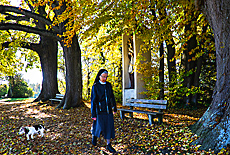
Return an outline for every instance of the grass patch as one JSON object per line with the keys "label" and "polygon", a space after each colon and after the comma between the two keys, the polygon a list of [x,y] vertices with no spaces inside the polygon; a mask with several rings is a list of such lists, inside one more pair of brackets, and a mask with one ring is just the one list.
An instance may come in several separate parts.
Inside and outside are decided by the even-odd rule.
{"label": "grass patch", "polygon": [[3,98],[5,99],[1,99],[0,101],[5,102],[11,102],[24,101],[28,100],[30,98]]}

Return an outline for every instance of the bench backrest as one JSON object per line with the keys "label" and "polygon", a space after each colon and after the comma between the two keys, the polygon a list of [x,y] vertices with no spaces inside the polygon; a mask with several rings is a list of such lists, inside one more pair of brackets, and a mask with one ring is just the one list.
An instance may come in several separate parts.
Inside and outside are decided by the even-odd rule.
{"label": "bench backrest", "polygon": [[147,108],[160,109],[166,109],[167,104],[167,100],[156,100],[140,99],[129,99],[125,105],[126,106],[141,107]]}
{"label": "bench backrest", "polygon": [[56,94],[56,96],[60,97],[64,97],[64,95],[62,94]]}
{"label": "bench backrest", "polygon": [[65,96],[62,94],[56,94],[56,97],[54,98],[58,98],[61,99]]}

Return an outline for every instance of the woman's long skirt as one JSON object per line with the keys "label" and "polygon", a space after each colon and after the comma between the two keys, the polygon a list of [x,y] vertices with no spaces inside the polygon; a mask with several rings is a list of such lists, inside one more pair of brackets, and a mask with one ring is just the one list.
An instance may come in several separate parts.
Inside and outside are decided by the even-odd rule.
{"label": "woman's long skirt", "polygon": [[100,137],[100,134],[102,134],[106,140],[107,139],[115,138],[115,136],[114,121],[113,114],[98,114],[97,117],[96,121],[93,121],[92,132],[93,135],[97,137]]}

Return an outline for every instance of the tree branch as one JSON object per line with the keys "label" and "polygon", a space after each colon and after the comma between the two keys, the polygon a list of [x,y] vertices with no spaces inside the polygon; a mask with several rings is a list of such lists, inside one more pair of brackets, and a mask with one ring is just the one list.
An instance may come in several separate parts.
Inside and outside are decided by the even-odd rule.
{"label": "tree branch", "polygon": [[31,43],[25,42],[20,43],[21,46],[20,47],[32,50],[37,52],[38,54],[39,52],[39,51],[41,44]]}
{"label": "tree branch", "polygon": [[[8,6],[0,5],[0,13],[11,12],[13,12],[19,14],[24,15],[28,17],[32,18],[46,24],[50,26],[52,25],[52,21],[49,20],[44,17],[39,15],[40,14],[32,13],[32,12],[18,7]],[[53,27],[54,30],[58,33],[61,31],[57,28],[59,27]]]}
{"label": "tree branch", "polygon": [[[39,52],[40,44],[32,43],[25,42],[21,42],[19,47],[29,49],[37,52],[38,50]],[[4,48],[9,48],[10,46],[9,47],[10,43],[13,43],[11,42],[6,42],[2,44],[2,49],[1,50]]]}
{"label": "tree branch", "polygon": [[29,18],[25,16],[15,16],[7,13],[3,13],[1,14],[7,15],[5,19],[8,20],[16,20],[17,22],[20,21],[29,21]]}
{"label": "tree branch", "polygon": [[56,33],[52,32],[47,30],[41,29],[36,28],[23,25],[18,24],[6,23],[1,23],[0,26],[0,30],[10,30],[8,29],[23,31],[30,33],[38,34],[41,35],[51,37],[59,41],[61,41],[61,38],[58,37]]}

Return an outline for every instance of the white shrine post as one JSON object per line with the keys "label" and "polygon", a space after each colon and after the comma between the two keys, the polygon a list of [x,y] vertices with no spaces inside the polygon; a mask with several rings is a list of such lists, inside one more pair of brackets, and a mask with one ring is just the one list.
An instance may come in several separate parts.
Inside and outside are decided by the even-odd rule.
{"label": "white shrine post", "polygon": [[[123,80],[123,104],[124,106],[127,100],[132,98],[134,99],[138,99],[145,98],[146,96],[140,93],[147,90],[144,87],[144,82],[142,79],[141,81],[142,75],[136,72],[136,68],[134,66],[134,89],[130,89],[131,84],[130,83],[130,79],[128,70],[129,64],[128,52],[128,47],[127,42],[128,44],[128,39],[131,37],[126,34],[123,34],[122,37],[122,62],[123,72],[122,76]],[[141,39],[139,39],[137,35],[134,35],[133,38],[133,44],[134,60],[134,64],[135,64],[138,53],[139,53],[141,44],[143,43]],[[151,61],[151,55],[150,50],[149,52],[143,53],[143,55],[146,59],[146,61]]]}

